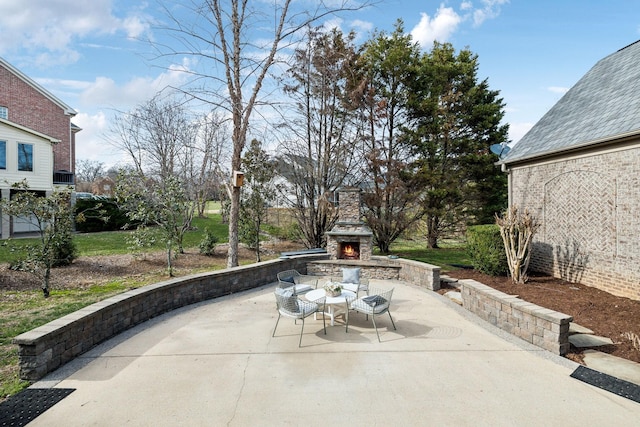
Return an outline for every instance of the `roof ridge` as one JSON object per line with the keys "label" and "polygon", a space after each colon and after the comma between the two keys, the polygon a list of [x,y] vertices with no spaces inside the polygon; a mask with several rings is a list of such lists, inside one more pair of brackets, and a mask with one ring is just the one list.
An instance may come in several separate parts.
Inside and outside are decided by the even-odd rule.
{"label": "roof ridge", "polygon": [[636,45],[634,44],[640,43],[640,39],[633,42],[617,50],[616,52],[619,52],[630,47],[631,46]]}

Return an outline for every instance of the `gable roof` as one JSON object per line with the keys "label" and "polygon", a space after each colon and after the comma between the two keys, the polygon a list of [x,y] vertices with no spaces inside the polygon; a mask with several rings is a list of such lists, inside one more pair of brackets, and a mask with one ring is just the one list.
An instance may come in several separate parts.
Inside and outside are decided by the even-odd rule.
{"label": "gable roof", "polygon": [[499,163],[506,164],[588,147],[640,134],[640,40],[600,60],[549,110],[511,150]]}
{"label": "gable roof", "polygon": [[54,144],[62,142],[60,140],[49,136],[31,129],[20,125],[11,121],[0,118],[0,126],[5,125],[13,128],[25,133],[27,133],[46,140]]}
{"label": "gable roof", "polygon": [[45,97],[57,105],[63,110],[65,114],[74,116],[78,113],[75,110],[55,96],[43,87],[37,83],[32,79],[9,63],[0,56],[0,66],[2,66],[8,70],[33,88]]}

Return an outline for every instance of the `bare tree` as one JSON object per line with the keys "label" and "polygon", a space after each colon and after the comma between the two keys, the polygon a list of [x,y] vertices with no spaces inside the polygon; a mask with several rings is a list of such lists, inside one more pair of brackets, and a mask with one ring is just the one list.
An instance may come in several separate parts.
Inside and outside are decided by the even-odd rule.
{"label": "bare tree", "polygon": [[184,105],[174,100],[162,100],[157,96],[152,99],[139,105],[132,112],[124,112],[116,116],[111,126],[110,142],[115,146],[127,154],[138,174],[143,176],[161,179],[174,175],[178,169],[176,162],[182,157],[184,149],[189,146],[194,138],[195,129],[190,120]]}
{"label": "bare tree", "polygon": [[353,65],[357,56],[352,33],[345,38],[338,29],[327,32],[311,31],[309,42],[296,51],[284,85],[285,92],[292,100],[294,107],[280,128],[288,130],[288,136],[281,146],[281,174],[289,184],[284,190],[288,193],[284,199],[292,202],[293,214],[300,226],[303,239],[308,247],[323,247],[326,243],[325,234],[335,223],[337,213],[331,201],[336,188],[343,184],[353,170],[355,147],[360,136],[355,123],[355,111],[350,108],[350,88],[353,81]]}
{"label": "bare tree", "polygon": [[[246,0],[186,0],[177,5],[175,1],[167,2],[164,8],[169,22],[160,28],[177,42],[176,46],[158,42],[153,44],[157,49],[159,57],[179,58],[181,64],[185,58],[195,59],[190,63],[195,65],[187,70],[193,78],[184,91],[198,100],[225,108],[230,116],[232,124],[232,139],[231,171],[239,170],[252,115],[258,106],[272,104],[272,100],[258,99],[270,69],[276,61],[280,49],[293,42],[293,38],[299,31],[312,23],[341,11],[361,9],[369,3],[344,0],[329,3],[315,2],[315,9],[295,10],[297,3],[292,0],[281,0],[261,9],[256,8],[259,3]],[[234,187],[227,180],[227,188],[231,203],[229,227],[229,247],[227,265],[233,267],[238,265],[238,218],[240,202],[240,187]],[[310,6],[305,3],[302,7]]]}
{"label": "bare tree", "polygon": [[76,163],[75,175],[76,191],[90,191],[92,182],[93,183],[99,178],[105,175],[104,163],[95,160],[79,159]]}
{"label": "bare tree", "polygon": [[217,111],[210,111],[196,119],[194,125],[196,129],[194,138],[186,143],[184,147],[184,155],[179,159],[181,172],[188,187],[188,194],[197,207],[197,214],[202,218],[205,214],[206,202],[216,194],[218,189],[223,185],[225,178],[229,173],[222,165],[228,160],[229,154],[227,150],[229,137],[228,128],[223,117]]}
{"label": "bare tree", "polygon": [[513,205],[502,214],[502,216],[496,215],[496,222],[500,229],[501,236],[503,240],[509,271],[513,282],[517,284],[524,284],[528,279],[528,269],[531,256],[531,249],[533,237],[540,226],[539,221],[527,210],[520,212],[517,206]]}

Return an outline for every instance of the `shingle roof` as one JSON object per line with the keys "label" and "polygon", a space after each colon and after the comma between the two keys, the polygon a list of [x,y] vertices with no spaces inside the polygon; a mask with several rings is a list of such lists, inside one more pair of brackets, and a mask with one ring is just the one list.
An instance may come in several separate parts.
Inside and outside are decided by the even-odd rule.
{"label": "shingle roof", "polygon": [[640,131],[640,40],[602,59],[577,82],[531,129],[512,149],[500,163],[511,163],[544,155],[596,144]]}

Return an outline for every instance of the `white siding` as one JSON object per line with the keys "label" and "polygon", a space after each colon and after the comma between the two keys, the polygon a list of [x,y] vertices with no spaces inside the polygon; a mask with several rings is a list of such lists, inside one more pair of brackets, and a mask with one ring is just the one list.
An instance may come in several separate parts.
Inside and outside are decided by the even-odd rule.
{"label": "white siding", "polygon": [[[14,183],[26,179],[31,189],[36,190],[50,191],[53,190],[53,152],[52,143],[48,140],[5,124],[0,122],[0,140],[6,141],[6,169],[0,169],[0,188],[8,188]],[[18,171],[18,157],[17,148],[19,143],[33,144],[33,171]]]}

